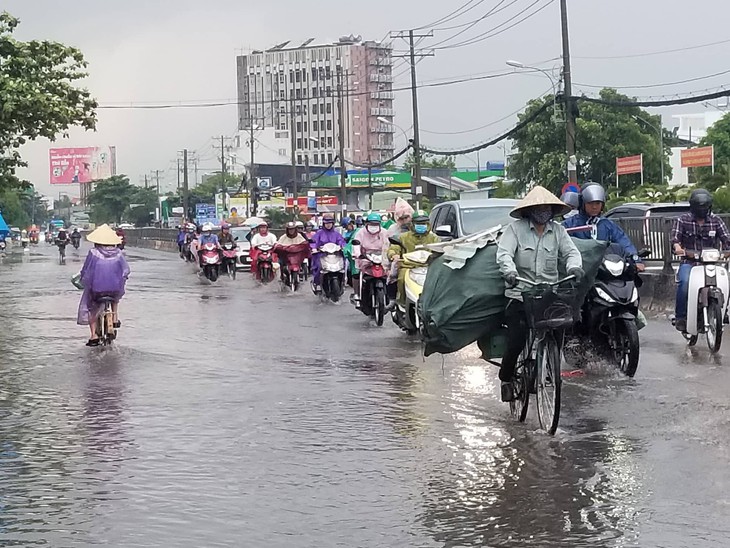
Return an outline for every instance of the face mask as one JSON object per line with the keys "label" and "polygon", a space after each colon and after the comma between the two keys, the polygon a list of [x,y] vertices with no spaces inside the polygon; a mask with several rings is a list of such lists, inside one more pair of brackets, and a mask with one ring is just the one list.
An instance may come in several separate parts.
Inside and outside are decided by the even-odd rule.
{"label": "face mask", "polygon": [[534,223],[538,225],[544,225],[548,223],[554,216],[553,211],[551,207],[544,208],[540,207],[531,209],[528,215],[530,219]]}
{"label": "face mask", "polygon": [[379,233],[381,229],[380,226],[374,225],[369,225],[366,227],[368,232],[371,234],[375,234]]}
{"label": "face mask", "polygon": [[428,231],[428,225],[422,224],[417,224],[415,225],[414,226],[414,232],[417,234],[422,235],[427,233]]}

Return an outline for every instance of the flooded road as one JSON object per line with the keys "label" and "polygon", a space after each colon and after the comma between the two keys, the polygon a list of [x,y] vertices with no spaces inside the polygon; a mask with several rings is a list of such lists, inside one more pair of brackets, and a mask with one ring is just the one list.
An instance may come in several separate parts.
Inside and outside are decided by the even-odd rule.
{"label": "flooded road", "polygon": [[348,305],[321,305],[306,291],[293,296],[257,286],[246,276],[205,285],[175,255],[129,248],[132,276],[119,312],[124,325],[113,349],[86,348],[87,328],[74,325],[79,293],[69,282],[85,255],[69,250],[68,265],[58,265],[54,249],[41,244],[28,257],[18,252],[0,262],[0,540],[1,546],[264,547],[649,546],[678,547],[723,546],[730,533],[730,357],[711,358],[701,345],[690,351],[666,323],[652,323],[642,333],[642,358],[636,380],[627,380],[601,367],[591,368],[585,377],[567,379],[560,430],[553,439],[540,432],[532,411],[526,424],[515,423],[498,399],[496,368],[479,362],[476,348],[423,361],[419,342],[406,339],[393,325],[374,328]]}

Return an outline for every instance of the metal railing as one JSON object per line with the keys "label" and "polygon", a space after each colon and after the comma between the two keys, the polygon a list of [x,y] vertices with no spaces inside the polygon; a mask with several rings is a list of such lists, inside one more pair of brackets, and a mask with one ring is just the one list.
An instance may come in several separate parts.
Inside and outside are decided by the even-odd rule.
{"label": "metal railing", "polygon": [[[675,256],[672,250],[671,233],[673,225],[677,217],[650,216],[646,217],[620,218],[612,220],[622,228],[638,250],[646,249],[650,251],[648,261],[661,261],[666,269],[670,269],[673,263],[679,262],[679,257]],[[720,215],[726,224],[730,223],[730,215]]]}

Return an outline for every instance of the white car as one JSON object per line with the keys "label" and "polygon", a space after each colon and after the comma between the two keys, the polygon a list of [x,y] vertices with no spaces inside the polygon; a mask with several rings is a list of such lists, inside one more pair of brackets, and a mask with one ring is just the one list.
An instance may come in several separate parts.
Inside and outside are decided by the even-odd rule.
{"label": "white car", "polygon": [[119,227],[120,229],[125,230],[133,229],[136,227],[132,224],[127,223],[123,223],[119,225]]}
{"label": "white car", "polygon": [[251,269],[251,261],[250,256],[251,244],[247,237],[251,233],[251,228],[247,226],[241,226],[239,227],[231,227],[230,231],[234,238],[236,238],[237,247],[236,251],[237,255],[236,265],[237,269]]}

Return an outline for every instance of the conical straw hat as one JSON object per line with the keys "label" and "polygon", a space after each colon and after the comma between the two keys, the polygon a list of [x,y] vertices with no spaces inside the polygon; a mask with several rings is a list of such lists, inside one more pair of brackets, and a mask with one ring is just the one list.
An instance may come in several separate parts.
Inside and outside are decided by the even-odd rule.
{"label": "conical straw hat", "polygon": [[566,204],[545,188],[541,186],[536,186],[517,204],[510,214],[514,218],[519,219],[523,217],[523,213],[525,209],[535,206],[544,205],[548,205],[553,206],[555,216],[563,215],[571,211],[571,207]]}
{"label": "conical straw hat", "polygon": [[88,241],[96,244],[112,246],[117,245],[122,243],[122,239],[116,233],[108,224],[103,224],[90,233],[87,237]]}

